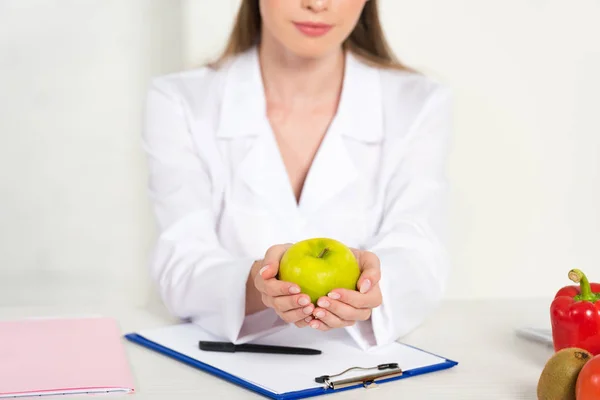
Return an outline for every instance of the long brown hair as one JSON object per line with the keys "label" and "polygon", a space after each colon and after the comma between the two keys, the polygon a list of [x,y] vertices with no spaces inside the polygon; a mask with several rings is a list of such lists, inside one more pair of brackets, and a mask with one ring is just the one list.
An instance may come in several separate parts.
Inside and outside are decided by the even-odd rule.
{"label": "long brown hair", "polygon": [[[344,49],[351,51],[368,63],[377,67],[396,69],[414,72],[414,70],[405,65],[398,60],[391,49],[385,37],[381,24],[377,0],[370,0],[365,3],[364,8],[354,29],[343,44]],[[258,43],[260,36],[262,22],[259,7],[259,0],[242,0],[234,25],[224,50],[215,62],[211,63],[211,67],[217,67],[227,59],[248,50]]]}

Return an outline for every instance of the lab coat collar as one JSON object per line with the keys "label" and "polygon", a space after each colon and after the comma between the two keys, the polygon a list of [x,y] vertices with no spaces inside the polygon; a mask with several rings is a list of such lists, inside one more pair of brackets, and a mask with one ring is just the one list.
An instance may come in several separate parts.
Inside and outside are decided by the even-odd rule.
{"label": "lab coat collar", "polygon": [[[223,138],[232,138],[257,135],[269,132],[269,124],[266,113],[266,102],[258,56],[257,48],[255,47],[233,59],[228,71],[222,101],[218,137]],[[383,113],[380,76],[376,68],[370,67],[359,60],[349,51],[346,55],[346,62],[343,87],[337,113],[335,118],[340,133],[344,136],[368,143],[378,143],[383,137]]]}

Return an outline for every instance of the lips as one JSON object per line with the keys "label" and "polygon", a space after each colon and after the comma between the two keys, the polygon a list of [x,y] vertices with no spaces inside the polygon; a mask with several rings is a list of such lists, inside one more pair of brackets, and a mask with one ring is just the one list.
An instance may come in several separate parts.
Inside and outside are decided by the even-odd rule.
{"label": "lips", "polygon": [[332,27],[332,25],[322,23],[306,22],[295,22],[294,24],[299,31],[308,36],[315,37],[321,36],[327,33]]}

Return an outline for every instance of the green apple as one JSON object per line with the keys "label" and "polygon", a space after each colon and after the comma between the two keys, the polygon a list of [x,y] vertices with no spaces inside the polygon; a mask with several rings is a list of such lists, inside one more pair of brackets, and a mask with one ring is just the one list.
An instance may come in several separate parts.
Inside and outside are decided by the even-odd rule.
{"label": "green apple", "polygon": [[278,279],[296,284],[300,287],[301,291],[309,296],[313,305],[321,297],[327,295],[332,289],[341,288],[355,290],[361,272],[356,258],[350,248],[336,240],[328,238],[312,238],[295,243],[285,252],[281,260],[278,275]]}

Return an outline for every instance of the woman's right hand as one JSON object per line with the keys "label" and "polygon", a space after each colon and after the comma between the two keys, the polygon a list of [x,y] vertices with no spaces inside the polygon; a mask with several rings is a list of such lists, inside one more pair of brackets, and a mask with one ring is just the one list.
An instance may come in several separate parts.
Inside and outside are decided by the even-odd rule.
{"label": "woman's right hand", "polygon": [[298,285],[288,282],[278,280],[276,277],[278,273],[280,260],[291,244],[283,244],[270,247],[262,260],[257,261],[253,267],[254,273],[254,286],[261,295],[262,302],[265,306],[273,309],[281,319],[288,323],[293,323],[299,327],[305,327],[313,320],[312,313],[314,309],[314,305],[310,303],[310,298],[307,294],[302,294]]}

